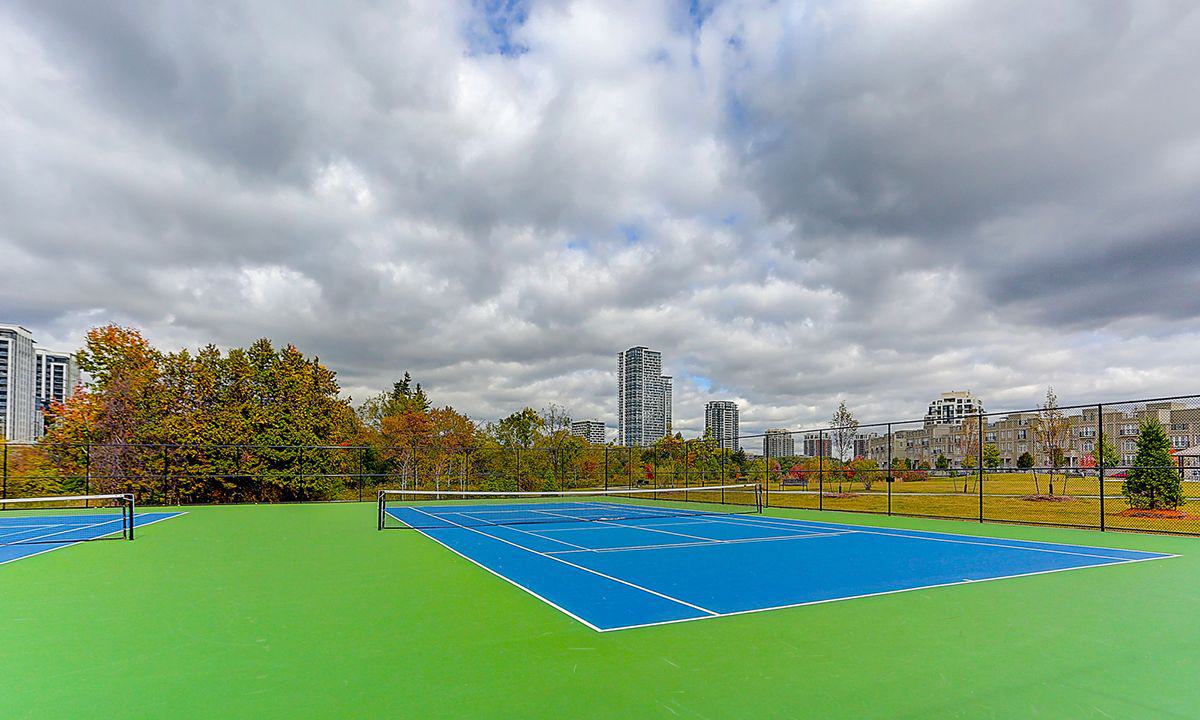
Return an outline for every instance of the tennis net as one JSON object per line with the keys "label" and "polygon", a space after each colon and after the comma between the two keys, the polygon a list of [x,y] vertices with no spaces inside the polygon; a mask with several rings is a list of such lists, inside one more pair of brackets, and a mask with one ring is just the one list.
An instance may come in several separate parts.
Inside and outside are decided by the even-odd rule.
{"label": "tennis net", "polygon": [[383,490],[378,493],[378,528],[443,528],[542,523],[565,523],[585,521],[607,521],[717,514],[756,513],[762,510],[761,491],[758,484],[736,484],[694,487],[579,490],[551,492],[524,492]]}
{"label": "tennis net", "polygon": [[32,544],[70,543],[107,538],[133,539],[135,502],[132,494],[110,494],[0,499],[0,546]]}

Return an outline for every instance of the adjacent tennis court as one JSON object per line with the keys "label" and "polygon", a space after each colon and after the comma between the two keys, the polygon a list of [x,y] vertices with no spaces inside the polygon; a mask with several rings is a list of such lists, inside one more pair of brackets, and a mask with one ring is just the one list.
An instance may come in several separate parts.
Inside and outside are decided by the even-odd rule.
{"label": "adjacent tennis court", "polygon": [[94,495],[40,498],[5,498],[0,504],[0,565],[80,543],[104,539],[133,539],[135,528],[178,516],[181,512],[136,512],[132,495]]}
{"label": "adjacent tennis court", "polygon": [[[401,492],[380,494],[380,526],[409,527],[600,632],[740,614],[912,590],[1169,558],[1168,554],[761,516],[745,486],[683,490],[598,493],[538,493],[508,494]],[[720,503],[720,495],[743,502]]]}

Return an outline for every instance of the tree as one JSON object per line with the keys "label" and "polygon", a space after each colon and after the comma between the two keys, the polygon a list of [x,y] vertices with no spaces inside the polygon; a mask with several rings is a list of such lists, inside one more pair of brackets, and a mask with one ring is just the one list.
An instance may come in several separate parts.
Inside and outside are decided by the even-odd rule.
{"label": "tree", "polygon": [[847,450],[852,454],[859,424],[853,413],[848,408],[843,400],[830,420],[830,425],[835,457],[841,460],[846,460]]}
{"label": "tree", "polygon": [[[257,499],[299,500],[334,497],[341,485],[350,455],[335,448],[358,435],[361,427],[348,403],[340,397],[335,373],[290,345],[277,351],[266,338],[225,353],[213,346],[165,353],[152,347],[137,330],[111,325],[90,330],[77,359],[90,381],[56,411],[56,422],[41,442],[64,476],[80,476],[87,447],[95,492],[133,492],[148,502],[216,502]],[[321,446],[325,450],[305,452],[310,446]]]}
{"label": "tree", "polygon": [[[966,469],[970,469],[976,466],[979,450],[981,417],[977,416],[969,416],[964,418],[954,437],[954,441],[958,449],[962,467]],[[968,492],[968,475],[964,475],[963,492]]]}
{"label": "tree", "polygon": [[984,445],[983,453],[984,467],[991,469],[995,469],[999,467],[1001,463],[1001,454],[999,448],[993,443],[988,443]]}
{"label": "tree", "polygon": [[1122,492],[1131,507],[1149,509],[1177,508],[1183,499],[1181,478],[1174,466],[1171,454],[1171,441],[1160,422],[1153,417],[1144,421],[1140,426],[1134,467],[1128,471],[1128,475],[1122,486]]}
{"label": "tree", "polygon": [[[1054,495],[1054,475],[1064,463],[1066,445],[1069,438],[1070,422],[1059,408],[1057,396],[1052,387],[1048,387],[1044,402],[1039,409],[1038,417],[1033,424],[1034,434],[1038,445],[1050,466],[1048,491],[1050,495]],[[1035,470],[1035,488],[1037,483]],[[1064,486],[1066,481],[1064,473]]]}
{"label": "tree", "polygon": [[1121,464],[1121,457],[1115,446],[1106,439],[1100,443],[1099,454],[1101,463],[1108,468],[1119,467]]}
{"label": "tree", "polygon": [[936,458],[935,465],[936,469],[941,470],[948,470],[950,465],[949,459],[943,454],[938,454],[940,455]]}
{"label": "tree", "polygon": [[1033,456],[1027,451],[1018,456],[1017,467],[1021,469],[1029,469],[1033,467],[1034,463]]}
{"label": "tree", "polygon": [[394,383],[392,389],[369,398],[358,407],[357,413],[364,425],[377,429],[381,426],[382,418],[411,412],[422,413],[430,412],[431,403],[419,382],[414,385],[410,373],[406,371],[402,379]]}
{"label": "tree", "polygon": [[869,492],[872,488],[874,482],[879,479],[880,473],[878,462],[874,459],[856,458],[849,463],[849,468],[848,472],[851,473],[851,477],[856,479],[863,484],[864,490]]}

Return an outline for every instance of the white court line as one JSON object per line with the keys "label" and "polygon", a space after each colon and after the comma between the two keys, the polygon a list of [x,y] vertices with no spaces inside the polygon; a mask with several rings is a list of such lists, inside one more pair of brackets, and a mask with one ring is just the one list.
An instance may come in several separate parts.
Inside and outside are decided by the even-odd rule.
{"label": "white court line", "polygon": [[548,551],[548,554],[560,555],[586,552],[601,553],[635,551],[673,548],[696,547],[704,547],[729,544],[741,544],[778,541],[804,540],[816,538],[829,537],[848,533],[834,533],[796,534],[761,538],[748,538],[729,540],[712,540],[705,542],[658,544],[609,548],[588,548],[580,550]]}
{"label": "white court line", "polygon": [[[557,538],[547,537],[535,532],[522,529],[514,525],[498,525],[497,527],[502,527],[531,536],[540,538],[547,541],[572,547],[577,549],[574,551],[585,551],[589,549],[585,546],[556,539]],[[564,551],[555,551],[559,553]]]}
{"label": "white court line", "polygon": [[[823,527],[838,527],[851,528],[853,533],[885,536],[928,541],[1030,551],[1093,558],[1122,560],[1108,555],[1006,544],[1004,538],[991,538],[987,536],[967,535],[957,536],[950,534],[935,533],[944,537],[928,537],[921,535],[911,535],[902,530],[895,532],[888,532],[889,529],[868,526],[846,525],[816,521],[804,521],[798,520],[789,522],[786,518],[776,519],[784,524],[768,524],[776,518],[763,518],[740,516],[746,519],[742,522],[769,523],[757,526],[764,527],[782,528],[792,523],[810,523]],[[953,539],[957,537],[968,537],[984,540],[992,540],[1001,542],[981,542]],[[1152,551],[1145,551],[1111,548],[1097,548],[1123,552],[1134,552],[1143,553]],[[1065,543],[1047,543],[1062,546],[1071,546]],[[1041,541],[1018,541],[1039,543]],[[1166,555],[1171,558],[1178,555]],[[1074,547],[1091,547],[1075,545]]]}
{"label": "white court line", "polygon": [[[121,531],[117,530],[96,537],[82,540],[61,543],[37,552],[23,555],[6,560],[0,560],[0,565],[6,564],[26,559],[57,550],[111,536]],[[159,522],[188,514],[186,511],[178,511],[163,517],[157,518],[148,522],[142,523],[138,523],[135,516],[135,521],[134,525],[135,529],[140,529]]]}
{"label": "white court line", "polygon": [[[715,616],[719,614],[714,611],[636,584],[568,561],[561,558],[531,549],[510,541],[470,527],[457,525],[461,528],[484,536],[534,554],[618,583],[705,613],[711,616]],[[429,515],[422,510],[413,507],[418,512]]]}
{"label": "white court line", "polygon": [[[743,610],[717,614],[716,617],[726,617],[791,608],[822,604],[915,591],[1017,578],[1056,573],[1167,559],[1179,555],[1165,555],[1161,557],[1130,559],[1120,559],[1110,558],[1111,562],[1098,564],[1046,570],[969,580],[965,580],[862,594]],[[600,629],[599,632],[610,632],[685,622],[696,620],[712,619],[708,617],[694,617]]]}
{"label": "white court line", "polygon": [[[607,521],[589,521],[579,521],[582,523],[586,523],[587,527],[563,528],[545,528],[538,531],[544,533],[555,532],[572,532],[602,530],[606,529],[602,523]],[[658,523],[650,527],[672,527],[682,525],[700,525],[707,524],[707,521],[702,519],[699,520],[694,519],[690,520]],[[646,520],[663,519],[669,518],[645,518]],[[640,525],[636,527],[644,527]]]}

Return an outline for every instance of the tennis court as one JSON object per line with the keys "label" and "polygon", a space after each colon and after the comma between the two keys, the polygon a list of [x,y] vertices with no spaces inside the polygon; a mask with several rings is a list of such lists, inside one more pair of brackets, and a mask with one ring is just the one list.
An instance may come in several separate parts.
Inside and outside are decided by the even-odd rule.
{"label": "tennis court", "polygon": [[0,565],[80,543],[104,539],[133,539],[135,529],[180,515],[180,512],[136,512],[131,495],[90,495],[82,496],[39,498],[5,498],[0,504]]}
{"label": "tennis court", "polygon": [[741,614],[928,588],[1170,558],[1169,554],[761,516],[753,503],[727,504],[714,501],[718,489],[731,496],[745,491],[738,487],[683,491],[639,491],[566,497],[562,494],[473,495],[469,493],[398,493],[380,501],[381,520],[417,530],[446,548],[529,593],[599,632]]}

